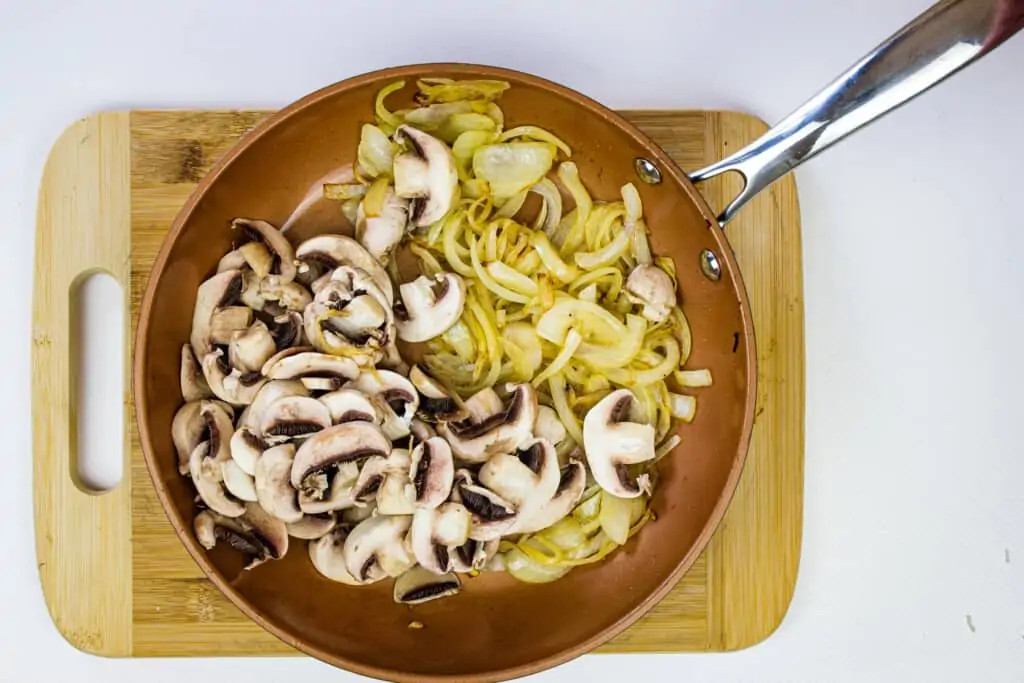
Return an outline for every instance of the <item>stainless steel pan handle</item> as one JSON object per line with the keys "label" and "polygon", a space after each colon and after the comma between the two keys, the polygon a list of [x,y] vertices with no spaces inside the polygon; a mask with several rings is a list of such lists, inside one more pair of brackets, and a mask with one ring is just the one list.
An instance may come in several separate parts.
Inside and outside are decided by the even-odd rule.
{"label": "stainless steel pan handle", "polygon": [[729,171],[739,172],[745,179],[744,189],[717,217],[723,227],[746,202],[781,176],[840,140],[910,100],[997,47],[1024,26],[1024,0],[943,0],[933,6],[874,49],[826,87],[757,140],[726,158],[692,174],[691,181],[698,182]]}

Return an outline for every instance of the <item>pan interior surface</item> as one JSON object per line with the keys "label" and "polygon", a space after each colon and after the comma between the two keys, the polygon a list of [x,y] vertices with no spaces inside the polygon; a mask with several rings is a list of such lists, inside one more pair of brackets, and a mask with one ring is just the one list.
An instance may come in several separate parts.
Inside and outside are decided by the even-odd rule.
{"label": "pan interior surface", "polygon": [[[621,118],[579,94],[531,76],[489,67],[429,65],[376,72],[328,87],[283,110],[243,139],[210,173],[181,212],[155,264],[142,309],[135,357],[135,384],[140,435],[155,486],[176,530],[205,573],[247,614],[286,642],[333,664],[367,675],[394,680],[493,680],[523,675],[555,665],[602,644],[638,618],[669,590],[706,545],[736,485],[747,447],[753,414],[753,335],[745,292],[730,250],[702,198],[666,156]],[[215,271],[219,258],[232,247],[231,220],[241,215],[284,225],[301,201],[326,175],[354,161],[362,123],[372,122],[374,99],[381,86],[405,78],[407,87],[389,98],[392,109],[410,104],[416,78],[427,75],[457,78],[499,78],[512,84],[501,100],[507,127],[536,123],[568,142],[583,182],[597,200],[617,199],[623,184],[632,181],[640,192],[655,254],[671,257],[676,264],[683,309],[691,326],[694,347],[688,367],[710,369],[715,384],[699,391],[699,409],[693,422],[677,428],[683,442],[663,460],[652,506],[657,518],[604,562],[578,568],[556,582],[540,585],[520,583],[500,572],[467,579],[459,596],[412,607],[393,603],[391,581],[358,588],[329,581],[314,570],[303,542],[294,540],[286,558],[243,572],[243,559],[224,546],[207,552],[196,543],[191,527],[196,513],[192,484],[178,475],[170,425],[181,400],[177,388],[181,345],[188,340],[197,286]],[[294,243],[319,232],[353,233],[338,204],[319,202],[286,233]],[[661,170],[661,184],[639,182],[635,159],[649,159]],[[717,282],[702,273],[701,253],[714,252],[723,273]]]}

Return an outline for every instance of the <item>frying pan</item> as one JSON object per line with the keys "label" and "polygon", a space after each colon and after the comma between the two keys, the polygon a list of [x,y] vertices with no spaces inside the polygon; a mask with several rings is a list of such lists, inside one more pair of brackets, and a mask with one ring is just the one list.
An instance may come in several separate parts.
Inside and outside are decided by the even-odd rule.
{"label": "frying pan", "polygon": [[[489,681],[521,676],[554,666],[604,643],[639,618],[670,590],[703,550],[723,515],[741,472],[752,427],[756,376],[754,338],[746,292],[723,228],[749,198],[791,169],[992,50],[1024,25],[1022,0],[944,0],[889,38],[755,143],[688,177],[651,141],[615,113],[576,92],[531,75],[485,66],[438,64],[393,68],[346,80],[309,95],[267,119],[219,161],[184,205],[159,252],[144,296],[135,347],[134,392],[141,441],[156,490],[179,537],[207,576],[248,616],[290,645],[336,666],[383,679],[410,681]],[[188,339],[196,289],[231,247],[230,220],[239,215],[263,218],[281,226],[311,186],[354,158],[361,123],[372,120],[374,95],[384,84],[426,76],[505,79],[513,85],[500,102],[511,126],[531,122],[555,132],[571,146],[584,183],[596,198],[616,197],[623,182],[637,179],[655,252],[673,257],[694,339],[691,367],[709,367],[716,384],[702,391],[700,416],[686,428],[684,444],[663,461],[653,507],[658,519],[607,560],[572,572],[561,580],[543,585],[525,585],[497,572],[471,579],[459,596],[411,608],[394,604],[389,584],[350,588],[319,576],[298,542],[284,559],[244,572],[240,556],[220,546],[206,553],[191,532],[195,509],[191,484],[178,475],[170,425],[180,400],[177,390],[180,345]],[[746,182],[740,195],[718,214],[705,203],[693,184],[724,172],[741,172]],[[348,225],[336,207],[322,206],[289,229],[292,241]],[[409,103],[411,88],[393,96],[398,107]],[[409,629],[412,619],[426,628]]]}

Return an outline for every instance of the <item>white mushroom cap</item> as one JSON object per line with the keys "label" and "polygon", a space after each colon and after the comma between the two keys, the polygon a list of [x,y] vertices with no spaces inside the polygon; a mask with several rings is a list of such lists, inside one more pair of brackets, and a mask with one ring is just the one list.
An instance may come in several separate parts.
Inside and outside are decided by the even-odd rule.
{"label": "white mushroom cap", "polygon": [[466,294],[465,282],[459,275],[452,273],[440,273],[430,277],[422,275],[413,281],[400,285],[401,307],[396,307],[395,323],[399,338],[407,342],[423,342],[443,334],[458,321],[464,309]]}
{"label": "white mushroom cap", "polygon": [[518,519],[517,511],[514,505],[489,489],[474,484],[471,474],[466,470],[460,470],[456,474],[452,496],[452,500],[461,503],[470,513],[472,522],[468,538],[484,542],[498,539],[507,532]]}
{"label": "white mushroom cap", "polygon": [[240,420],[239,427],[248,428],[259,436],[264,410],[280,398],[287,396],[308,396],[309,392],[299,380],[271,380],[262,386],[252,402],[248,407]]}
{"label": "white mushroom cap", "polygon": [[203,356],[202,365],[204,375],[213,393],[220,399],[232,405],[246,405],[252,403],[256,395],[268,380],[257,373],[243,373],[236,369],[230,371],[227,366],[222,349],[218,348]]}
{"label": "white mushroom cap", "polygon": [[629,422],[628,418],[635,398],[629,389],[619,389],[611,393],[591,408],[584,418],[583,427],[584,449],[589,467],[594,479],[603,489],[620,498],[636,498],[649,489],[650,484],[648,475],[632,476],[627,468],[628,465],[641,463],[653,459],[655,431],[651,425]]}
{"label": "white mushroom cap", "polygon": [[505,408],[501,398],[492,387],[485,387],[466,399],[465,403],[465,407],[468,413],[468,421],[472,423],[480,423],[492,416],[502,412]]}
{"label": "white mushroom cap", "polygon": [[231,366],[243,372],[259,372],[266,361],[277,352],[277,348],[274,339],[268,327],[264,322],[258,320],[245,330],[234,334],[229,343],[228,359]]}
{"label": "white mushroom cap", "polygon": [[337,525],[337,516],[333,513],[325,513],[316,515],[305,515],[297,522],[286,524],[288,534],[293,537],[305,540],[313,540],[321,538],[334,530]]}
{"label": "white mushroom cap", "polygon": [[461,585],[459,578],[455,574],[449,573],[439,575],[417,566],[410,569],[396,579],[393,590],[393,596],[396,603],[415,605],[424,603],[436,599],[453,595],[459,592]]}
{"label": "white mushroom cap", "polygon": [[250,502],[257,502],[257,497],[253,476],[247,473],[239,466],[235,460],[230,459],[221,463],[222,475],[224,485],[228,492],[240,500]]}
{"label": "white mushroom cap", "polygon": [[[232,221],[232,228],[244,230],[250,237],[262,240],[278,257],[279,274],[272,276],[282,283],[290,283],[296,276],[295,252],[287,238],[275,227],[266,221],[242,218],[237,218]],[[247,259],[254,271],[258,269],[249,259],[256,255],[257,251],[248,252],[240,250]]]}
{"label": "white mushroom cap", "polygon": [[206,423],[200,414],[201,401],[191,401],[182,405],[177,411],[172,421],[172,440],[178,455],[179,472],[186,475],[189,470],[189,460],[192,453],[202,440],[206,430]]}
{"label": "white mushroom cap", "polygon": [[298,246],[295,253],[298,260],[309,265],[321,266],[330,271],[342,265],[349,265],[365,271],[384,294],[390,304],[394,299],[394,292],[390,277],[384,269],[368,251],[354,239],[338,234],[325,234],[308,239]]}
{"label": "white mushroom cap", "polygon": [[501,540],[496,538],[490,541],[482,542],[470,538],[463,544],[455,548],[451,554],[453,570],[457,572],[463,572],[478,571],[484,568],[490,558],[494,557],[498,551]]}
{"label": "white mushroom cap", "polygon": [[282,444],[268,449],[262,453],[255,465],[255,486],[257,499],[261,507],[274,517],[288,523],[294,523],[302,520],[303,514],[298,505],[296,489],[290,484],[290,474],[296,448],[291,444]]}
{"label": "white mushroom cap", "polygon": [[300,347],[296,347],[277,354],[269,359],[262,369],[262,374],[271,380],[284,379],[300,379],[304,377],[333,377],[347,379],[351,379],[357,376],[359,372],[358,366],[352,359],[306,350]]}
{"label": "white mushroom cap", "polygon": [[309,554],[314,568],[321,574],[331,580],[350,585],[362,585],[351,574],[345,566],[344,545],[348,533],[340,527],[308,544]]}
{"label": "white mushroom cap", "polygon": [[566,438],[567,433],[564,425],[558,416],[556,411],[548,406],[540,405],[538,408],[538,413],[534,428],[534,435],[545,439],[555,446],[562,442]]}
{"label": "white mushroom cap", "polygon": [[[500,411],[477,423],[441,423],[438,428],[440,434],[447,439],[456,457],[463,461],[473,463],[484,463],[494,454],[511,453],[517,445],[530,438],[532,434],[538,411],[537,394],[529,384],[511,385],[511,396],[507,405]],[[466,406],[472,412],[469,401]]]}
{"label": "white mushroom cap", "polygon": [[405,547],[404,539],[413,519],[409,516],[387,516],[381,515],[361,521],[350,533],[344,544],[345,565],[351,575],[361,583],[371,583],[387,576],[398,576],[414,564]]}
{"label": "white mushroom cap", "polygon": [[255,474],[255,463],[267,446],[254,431],[246,427],[240,427],[232,436],[230,442],[231,457],[238,465],[242,471],[250,475]]}
{"label": "white mushroom cap", "polygon": [[227,306],[216,310],[210,318],[210,340],[212,344],[223,345],[228,344],[236,333],[243,332],[252,324],[253,316],[253,310],[246,306]]}
{"label": "white mushroom cap", "polygon": [[407,125],[400,125],[395,134],[396,141],[407,141],[412,150],[396,156],[393,167],[396,195],[412,199],[409,210],[410,222],[419,227],[430,225],[445,216],[451,208],[458,183],[457,167],[452,151],[445,143],[422,131]]}
{"label": "white mushroom cap", "polygon": [[330,412],[325,404],[314,398],[305,396],[283,396],[272,403],[263,411],[260,427],[260,432],[267,443],[274,443],[306,437],[332,425]]}
{"label": "white mushroom cap", "polygon": [[199,286],[194,308],[190,344],[198,359],[203,359],[211,350],[211,320],[217,309],[232,305],[238,300],[244,285],[242,274],[240,270],[229,270],[217,274],[205,281]]}
{"label": "white mushroom cap", "polygon": [[386,263],[392,252],[399,244],[406,233],[408,222],[408,202],[395,194],[392,190],[388,188],[380,215],[367,217],[364,210],[363,201],[359,203],[356,221],[356,237],[366,250],[381,263]]}
{"label": "white mushroom cap", "polygon": [[356,505],[361,507],[371,503],[375,504],[376,496],[384,481],[387,474],[387,458],[375,455],[367,459],[361,466],[359,475],[355,484],[353,495]]}
{"label": "white mushroom cap", "polygon": [[415,559],[426,569],[436,574],[441,574],[451,571],[453,565],[451,552],[468,541],[471,524],[471,514],[461,503],[449,502],[437,508],[421,508],[414,513],[409,538]]}
{"label": "white mushroom cap", "polygon": [[[338,491],[339,468],[351,465],[358,472],[357,462],[373,456],[386,457],[391,451],[390,443],[377,426],[366,422],[346,422],[320,431],[305,441],[297,451],[290,475],[292,487],[300,491],[300,503],[306,512],[321,512],[354,504],[354,499],[350,498],[337,505],[333,503],[323,509],[305,503],[323,500],[330,489],[330,497],[334,498]],[[357,474],[346,485],[354,487]]]}
{"label": "white mushroom cap", "polygon": [[628,277],[625,288],[627,295],[632,302],[643,306],[642,314],[646,318],[656,323],[665,321],[676,303],[676,297],[675,288],[671,277],[660,268],[651,264],[642,264],[635,267]]}
{"label": "white mushroom cap", "polygon": [[[457,394],[446,387],[421,369],[418,365],[414,365],[409,372],[409,380],[418,392],[419,396],[418,416],[431,422],[444,421],[457,422],[468,418],[468,413],[459,400]],[[502,409],[500,400],[495,393],[495,398],[498,402],[498,410]]]}
{"label": "white mushroom cap", "polygon": [[244,512],[237,517],[229,518],[210,510],[201,511],[196,517],[193,524],[197,539],[205,549],[213,549],[218,541],[223,541],[233,548],[242,552],[250,558],[245,569],[250,569],[267,560],[281,558],[288,552],[288,536],[284,524],[266,514],[257,504],[249,503],[244,506]]}
{"label": "white mushroom cap", "polygon": [[237,517],[243,514],[245,509],[242,503],[224,488],[221,463],[210,456],[210,445],[209,441],[202,441],[193,451],[189,460],[189,472],[198,493],[203,502],[212,510],[226,517]]}
{"label": "white mushroom cap", "polygon": [[380,514],[387,515],[412,515],[416,510],[410,488],[409,470],[411,463],[410,452],[404,449],[393,449],[387,459],[385,470],[385,478],[376,494],[376,506]]}

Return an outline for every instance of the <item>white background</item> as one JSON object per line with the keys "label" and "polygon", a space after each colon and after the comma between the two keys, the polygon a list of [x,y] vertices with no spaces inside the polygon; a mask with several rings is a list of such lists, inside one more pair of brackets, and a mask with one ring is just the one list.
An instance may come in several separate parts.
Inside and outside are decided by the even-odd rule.
{"label": "white background", "polygon": [[[1020,209],[1024,140],[1024,35],[980,63],[797,171],[803,218],[807,356],[806,505],[800,578],[790,612],[779,631],[761,646],[728,655],[587,656],[536,680],[841,681],[1024,681],[1024,454],[1022,432],[1024,236]],[[437,60],[486,62],[539,73],[618,107],[732,107],[776,121],[871,47],[925,8],[929,0],[863,0],[858,4],[810,0],[567,2],[371,2],[250,0],[234,3],[206,0],[53,2],[0,0],[0,193],[4,302],[0,404],[3,426],[1,517],[6,531],[0,575],[0,681],[221,681],[234,674],[251,683],[290,680],[353,681],[355,677],[310,660],[106,660],[79,654],[60,638],[46,613],[36,574],[31,516],[29,378],[31,260],[37,185],[47,150],[67,123],[96,110],[138,107],[278,107],[335,80],[386,65]]]}

